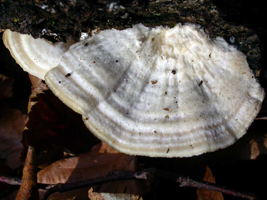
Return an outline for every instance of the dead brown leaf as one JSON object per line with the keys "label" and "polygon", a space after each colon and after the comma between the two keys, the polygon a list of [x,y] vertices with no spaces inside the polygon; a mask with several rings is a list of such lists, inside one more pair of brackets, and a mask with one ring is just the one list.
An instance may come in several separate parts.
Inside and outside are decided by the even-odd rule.
{"label": "dead brown leaf", "polygon": [[[211,190],[203,189],[198,189],[197,192],[197,200],[224,200],[224,199],[221,193],[220,192],[216,192]],[[205,174],[203,180],[204,181],[206,181],[211,183],[215,183],[215,179],[209,167],[207,165]]]}
{"label": "dead brown leaf", "polygon": [[135,165],[136,161],[135,157],[120,153],[104,143],[100,143],[92,148],[90,152],[82,154],[79,156],[60,160],[54,163],[40,171],[37,175],[38,179],[38,183],[50,184],[65,183],[67,182],[70,183],[86,180],[107,175],[110,171],[117,170],[122,170],[131,171],[135,170]]}
{"label": "dead brown leaf", "polygon": [[34,98],[37,98],[37,95],[43,93],[47,90],[49,90],[48,86],[43,82],[43,80],[38,78],[34,76],[29,74],[29,78],[31,82],[32,86],[31,93],[29,100],[28,109],[28,113],[30,113],[32,106],[37,103],[37,100]]}
{"label": "dead brown leaf", "polygon": [[[92,148],[90,152],[83,154],[79,156],[60,160],[54,163],[40,171],[37,176],[38,178],[38,183],[50,184],[65,183],[72,183],[91,179],[106,176],[111,171],[117,170],[126,171],[135,171],[136,161],[135,157],[124,154],[119,152],[106,144],[102,142]],[[97,187],[97,192],[91,193],[89,192],[90,199],[97,199],[101,196],[105,197],[105,199],[140,199],[140,196],[150,191],[150,187],[149,183],[143,180],[118,180],[103,184]],[[54,194],[48,199],[59,199],[64,198],[68,199],[73,198],[79,198],[81,191],[84,195],[84,190],[80,189],[72,192],[66,192],[59,194]]]}
{"label": "dead brown leaf", "polygon": [[38,155],[38,166],[46,167],[53,162],[62,158],[64,153],[63,150],[68,148],[68,152],[76,154],[89,151],[93,145],[99,143],[99,140],[91,134],[89,130],[85,126],[80,115],[76,113],[60,101],[50,90],[46,90],[47,88],[46,84],[41,80],[35,77],[31,76],[30,77],[32,84],[32,92],[30,97],[30,101],[28,105],[29,115],[29,119],[26,126],[28,130],[24,131],[23,142],[25,146],[29,145],[37,147]]}
{"label": "dead brown leaf", "polygon": [[[224,150],[223,149],[224,154],[230,157],[240,160],[255,160],[261,155],[267,154],[267,134],[265,130],[267,128],[262,128],[262,130],[259,126],[257,130],[250,129],[247,134],[235,143],[235,144]],[[257,126],[259,123],[259,121],[257,121]]]}
{"label": "dead brown leaf", "polygon": [[240,154],[240,158],[246,158],[250,160],[255,160],[258,156],[263,154],[267,154],[267,133],[265,132],[257,132],[256,134],[255,132],[253,139],[246,145],[242,148]]}
{"label": "dead brown leaf", "polygon": [[21,142],[22,136],[26,121],[26,115],[22,114],[19,110],[9,108],[8,104],[8,100],[12,95],[12,87],[13,81],[7,78],[1,79],[0,84],[0,122],[0,158],[4,160],[6,165],[13,169],[19,168],[23,164],[20,160],[20,157],[22,146]]}

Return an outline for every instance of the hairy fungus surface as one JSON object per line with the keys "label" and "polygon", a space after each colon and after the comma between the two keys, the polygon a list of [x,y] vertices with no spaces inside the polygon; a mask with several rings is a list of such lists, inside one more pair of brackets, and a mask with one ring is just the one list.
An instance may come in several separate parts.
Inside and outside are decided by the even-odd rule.
{"label": "hairy fungus surface", "polygon": [[31,36],[26,34],[20,34],[16,32],[13,32],[8,29],[4,32],[3,36],[3,40],[5,45],[9,50],[14,58],[15,58],[17,63],[26,71],[31,74],[39,78],[44,79],[44,76],[46,73],[48,71],[59,64],[63,54],[69,49],[69,45],[62,42],[59,42],[54,44],[51,42],[44,39],[35,39]]}
{"label": "hairy fungus surface", "polygon": [[259,111],[264,97],[264,92],[254,77],[249,67],[244,54],[228,44],[221,38],[211,39],[196,25],[178,25],[173,28],[160,27],[149,28],[139,24],[121,31],[115,29],[103,31],[92,37],[75,44],[64,54],[59,65],[46,73],[45,80],[51,90],[66,104],[74,110],[82,115],[85,124],[96,136],[118,150],[128,154],[141,155],[156,157],[187,157],[217,150],[228,146],[244,135]]}

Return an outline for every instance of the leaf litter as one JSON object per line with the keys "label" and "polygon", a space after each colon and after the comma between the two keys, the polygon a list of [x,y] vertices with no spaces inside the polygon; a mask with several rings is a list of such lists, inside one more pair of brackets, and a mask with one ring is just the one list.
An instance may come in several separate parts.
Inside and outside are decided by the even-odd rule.
{"label": "leaf litter", "polygon": [[0,158],[4,160],[5,164],[10,168],[15,169],[23,165],[20,159],[20,153],[22,149],[21,138],[22,140],[22,135],[26,121],[26,115],[19,110],[10,108],[8,104],[8,100],[12,97],[12,88],[13,80],[0,74],[0,131]]}
{"label": "leaf litter", "polygon": [[[124,170],[123,165],[127,170],[127,165],[132,165],[131,170],[137,170],[133,167],[137,164],[136,158],[131,158],[135,161],[129,162],[130,156],[119,153],[102,143],[92,146],[98,142],[95,141],[89,145],[85,145],[87,149],[80,142],[78,137],[78,142],[69,135],[77,136],[77,132],[82,132],[75,122],[76,132],[71,127],[75,113],[66,114],[66,107],[60,105],[50,91],[44,90],[39,88],[46,88],[45,84],[39,80],[34,80],[37,84],[32,91],[33,98],[31,98],[32,106],[30,106],[29,120],[27,125],[27,129],[24,133],[25,139],[30,138],[32,139],[37,137],[38,144],[41,144],[38,161],[39,165],[39,169],[43,169],[38,173],[38,183],[53,183],[77,181],[88,179],[93,176],[97,177],[104,175],[113,170]],[[266,137],[264,131],[260,134],[253,124],[247,135],[236,144],[228,149],[235,148],[234,153],[231,149],[227,154],[227,149],[224,151],[219,151],[219,155],[224,153],[224,156],[228,154],[239,159],[243,159],[247,160],[256,159],[267,149],[263,148],[259,141],[264,141]],[[94,188],[94,193],[104,196],[102,193],[108,194],[111,192],[121,194],[133,187],[135,184],[139,189],[137,193],[141,194],[144,183],[140,184],[132,181],[122,183],[126,181],[120,181],[113,183],[105,184],[99,187]],[[34,137],[32,134],[27,136],[27,132],[37,133]],[[198,198],[204,198],[202,194],[198,193]],[[212,192],[207,192],[206,196],[212,195]],[[39,91],[34,95],[34,89]],[[261,123],[260,119],[255,123]],[[65,130],[71,130],[69,134]],[[71,120],[65,118],[69,116]],[[80,192],[76,190],[76,195]],[[105,164],[103,161],[110,162]],[[57,196],[56,199],[63,197]],[[90,187],[85,190],[89,191]],[[84,126],[81,122],[80,126]],[[213,199],[209,197],[205,199]],[[86,144],[89,142],[86,139]],[[61,136],[67,136],[65,138]],[[133,166],[131,163],[135,163]],[[150,190],[148,188],[146,192]],[[89,196],[93,194],[91,192]],[[247,154],[241,153],[246,152]]]}
{"label": "leaf litter", "polygon": [[[59,176],[58,180],[51,178],[51,182],[55,181],[77,181],[83,177],[82,175],[90,174],[91,170],[97,171],[99,166],[89,166],[87,171],[83,169],[81,175],[77,172],[82,163],[86,161],[86,154],[94,153],[103,159],[110,157],[114,159],[123,160],[123,156],[116,153],[111,153],[107,150],[103,152],[96,152],[96,148],[100,150],[103,144],[94,145],[97,141],[92,142],[86,145],[82,142],[84,138],[81,136],[77,136],[77,132],[84,132],[76,126],[76,132],[71,127],[71,123],[77,124],[76,120],[67,120],[64,123],[66,112],[58,112],[59,110],[65,111],[64,105],[58,110],[59,104],[50,104],[56,100],[50,96],[50,92],[42,90],[47,86],[40,80],[35,80],[37,84],[32,91],[33,96],[31,103],[33,107],[29,106],[31,112],[29,115],[28,130],[23,134],[31,140],[34,138],[36,143],[41,142],[38,161],[41,170],[38,174],[38,179],[41,179],[42,173],[46,174],[50,173]],[[227,159],[219,163],[228,162],[227,169],[232,169],[227,180],[222,179],[218,172],[222,172],[222,167],[216,167],[214,163],[211,168],[218,184],[226,183],[231,181],[230,177],[239,179],[232,175],[237,171],[239,164],[231,163],[232,159],[238,160],[243,159],[250,167],[244,166],[244,170],[250,171],[246,175],[251,177],[254,171],[260,164],[266,153],[266,129],[262,128],[266,117],[266,113],[263,105],[263,109],[259,115],[259,117],[249,130],[247,135],[239,142],[228,149],[213,153],[212,155],[217,155]],[[4,159],[6,165],[14,169],[23,164],[20,160],[20,153],[22,146],[21,142],[22,134],[26,120],[26,115],[17,109],[9,108],[7,103],[12,94],[12,86],[13,80],[5,76],[1,76],[0,91],[0,97],[1,107],[0,112],[1,116],[0,121],[0,137],[9,142],[0,146],[0,152],[1,159]],[[102,193],[115,192],[122,193],[133,186],[130,184],[122,187],[120,183],[112,184],[95,187],[93,191],[86,188],[89,193]],[[51,168],[62,162],[67,164],[66,159],[72,160],[73,169],[58,171],[57,175]],[[114,161],[108,164],[109,168],[105,169],[105,166],[100,167],[97,175],[105,174],[114,168],[124,166],[120,165]],[[133,162],[125,161],[125,166],[127,169],[127,163],[132,166],[132,163],[139,164],[135,157]],[[251,160],[255,160],[258,163],[255,167],[251,167]],[[256,170],[258,170],[256,174],[259,175],[264,165]],[[209,177],[210,172],[207,168],[205,178]],[[258,186],[254,179],[248,178],[252,182],[249,186],[253,185],[253,181]],[[111,190],[106,192],[100,188],[107,188]],[[75,113],[67,114],[72,119]],[[212,192],[208,192],[206,196],[212,196]],[[27,136],[27,132],[36,132]],[[198,197],[203,199],[205,194],[201,198],[198,191]],[[72,133],[66,133],[70,128]],[[45,121],[41,127],[40,122]],[[244,179],[239,178],[241,183]],[[176,166],[174,161],[172,167]],[[70,170],[74,171],[73,175]],[[5,153],[9,151],[13,153]],[[149,166],[146,162],[145,166]],[[205,199],[213,199],[211,197]],[[80,126],[84,125],[81,122]],[[136,168],[131,169],[136,171]]]}
{"label": "leaf litter", "polygon": [[[88,131],[85,127],[80,119],[75,120],[75,113],[58,100],[51,92],[46,90],[44,83],[34,77],[30,77],[31,81],[33,80],[33,88],[28,110],[30,110],[29,116],[29,120],[27,124],[27,129],[24,134],[24,142],[34,144],[38,143],[38,148],[40,152],[37,160],[40,170],[37,175],[38,183],[48,184],[67,183],[76,182],[107,175],[110,171],[117,170],[136,171],[136,158],[119,152],[104,143],[100,143],[96,138],[84,138],[83,135],[88,135]],[[103,184],[97,191],[126,193],[135,194],[143,194],[150,190],[145,181],[135,180],[126,180]],[[64,196],[71,196],[74,192],[66,192],[59,197],[59,194],[51,195],[51,198],[61,198]],[[144,191],[144,185],[147,188]]]}

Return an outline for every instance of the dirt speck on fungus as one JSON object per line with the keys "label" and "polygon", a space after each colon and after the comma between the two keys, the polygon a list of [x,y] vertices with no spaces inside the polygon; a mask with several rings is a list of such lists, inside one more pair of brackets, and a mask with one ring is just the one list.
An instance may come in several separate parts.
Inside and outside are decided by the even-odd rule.
{"label": "dirt speck on fungus", "polygon": [[71,73],[67,73],[65,76],[66,78],[71,76]]}

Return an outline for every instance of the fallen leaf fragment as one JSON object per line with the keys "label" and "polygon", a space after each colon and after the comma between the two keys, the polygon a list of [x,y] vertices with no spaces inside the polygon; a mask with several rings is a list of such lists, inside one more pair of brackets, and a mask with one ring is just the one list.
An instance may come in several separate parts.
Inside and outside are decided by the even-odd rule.
{"label": "fallen leaf fragment", "polygon": [[[213,191],[212,190],[202,189],[198,189],[197,192],[197,200],[224,200],[223,195],[222,197],[222,193]],[[204,181],[206,181],[211,183],[215,183],[215,179],[212,173],[212,172],[208,166],[207,165],[205,174],[203,180]]]}
{"label": "fallen leaf fragment", "polygon": [[47,90],[48,90],[48,86],[42,81],[43,80],[39,78],[29,74],[29,76],[32,86],[31,94],[29,100],[28,109],[28,113],[30,112],[33,105],[37,103],[38,102],[34,99],[38,96],[36,95],[43,93]]}
{"label": "fallen leaf fragment", "polygon": [[139,195],[132,194],[118,193],[101,193],[93,192],[93,188],[92,188],[88,191],[88,195],[90,199],[91,200],[143,200],[143,198]]}
{"label": "fallen leaf fragment", "polygon": [[240,155],[239,159],[240,158],[247,160],[254,160],[260,155],[267,154],[267,134],[264,132],[255,132],[254,135],[253,139],[241,149]]}
{"label": "fallen leaf fragment", "polygon": [[261,155],[266,155],[267,153],[267,137],[265,125],[264,121],[259,121],[259,120],[254,122],[253,128],[249,129],[247,134],[239,141],[234,145],[225,150],[224,155],[240,160],[255,160]]}
{"label": "fallen leaf fragment", "polygon": [[135,157],[120,153],[104,143],[99,143],[101,144],[96,145],[87,153],[81,154],[80,156],[69,158],[63,159],[53,163],[47,167],[42,170],[38,172],[37,176],[38,180],[38,183],[49,184],[66,183],[71,183],[90,179],[107,175],[111,171],[116,170],[120,170],[133,171],[135,168]]}
{"label": "fallen leaf fragment", "polygon": [[[49,152],[54,155],[48,155],[45,157],[53,159],[39,159],[38,166],[43,165],[42,168],[63,157],[63,148],[68,149],[69,152],[76,154],[89,151],[93,145],[99,143],[99,140],[91,134],[82,121],[79,114],[76,113],[61,102],[50,90],[46,90],[47,88],[43,81],[34,77],[30,76],[32,84],[32,93],[30,97],[30,102],[28,103],[29,119],[26,125],[27,129],[24,133],[25,142],[32,142],[31,146],[38,145],[38,149],[44,155]],[[61,156],[58,157],[57,149],[61,148],[62,150]],[[56,155],[54,154],[54,150],[56,150]],[[28,139],[31,141],[26,141]]]}
{"label": "fallen leaf fragment", "polygon": [[[126,171],[135,171],[136,161],[135,157],[131,156],[121,153],[104,143],[99,144],[94,146],[91,151],[85,154],[81,154],[80,156],[66,159],[63,159],[56,162],[45,168],[38,173],[38,183],[50,184],[65,183],[72,183],[91,179],[108,175],[108,173],[115,170]],[[140,199],[140,196],[146,194],[150,189],[150,185],[146,181],[142,180],[118,180],[103,184],[100,186],[98,186],[98,192],[95,192],[96,197],[88,197],[91,199],[96,199],[98,198],[97,194],[103,194],[106,199]],[[80,193],[78,189],[76,195],[75,192],[70,193],[54,194],[48,199],[55,199],[55,195],[60,197],[64,196],[64,198],[67,196],[75,198]],[[113,193],[115,194],[108,194]]]}

